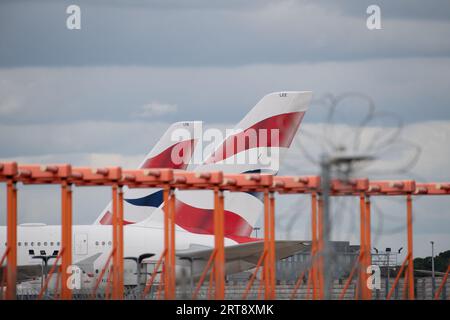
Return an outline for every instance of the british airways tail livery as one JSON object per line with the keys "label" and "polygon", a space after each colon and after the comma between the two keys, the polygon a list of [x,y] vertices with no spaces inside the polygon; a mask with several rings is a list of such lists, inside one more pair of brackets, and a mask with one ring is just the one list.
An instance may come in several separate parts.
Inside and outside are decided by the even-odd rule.
{"label": "british airways tail livery", "polygon": [[[139,169],[164,168],[185,170],[189,164],[196,145],[196,140],[193,132],[203,124],[199,121],[192,121],[190,122],[178,122],[171,125],[153,148],[146,156],[139,166]],[[143,189],[132,189],[124,188],[124,224],[129,224],[139,222],[149,217],[152,213],[154,209],[159,207],[163,200],[162,190],[153,188]],[[112,225],[112,205],[110,201],[93,224]],[[177,140],[176,134],[178,130],[182,130],[187,133],[186,138]],[[174,153],[177,153],[178,157],[173,157]]]}
{"label": "british airways tail livery", "polygon": [[[212,148],[210,154],[193,170],[202,171],[222,171],[226,173],[248,173],[277,174],[283,154],[289,148],[299,128],[312,96],[312,92],[278,92],[266,95],[237,125],[234,130]],[[177,282],[183,276],[199,277],[214,246],[214,239],[212,219],[213,203],[213,196],[211,191],[178,191],[176,195],[176,228]],[[263,249],[263,241],[251,237],[252,230],[263,212],[263,205],[259,193],[227,192],[225,196],[225,251],[226,259],[225,272],[229,274],[251,269],[255,266]],[[163,251],[162,202],[157,189],[148,189],[144,191],[125,190],[125,218],[128,223],[124,228],[124,255],[130,257],[136,257],[151,252],[155,257],[147,259],[149,263],[155,262]],[[90,281],[86,281],[86,286],[93,285],[111,250],[112,227],[108,223],[108,206],[102,213],[94,225],[81,225],[73,226],[73,262],[82,268]],[[60,226],[51,226],[30,224],[18,226],[18,278],[24,281],[35,275],[41,275],[41,266],[38,260],[32,258],[37,255],[49,255],[60,249]],[[185,160],[191,157],[197,141],[191,137],[174,143],[171,134],[177,128],[185,125],[193,129],[198,122],[181,122],[171,126],[160,141],[142,162],[140,168],[153,168],[160,167],[181,170],[186,168],[185,164],[174,163],[169,155],[178,144],[191,146],[181,155]],[[304,249],[303,241],[276,241],[276,249],[277,259],[282,259]],[[127,265],[125,269],[125,284],[130,285],[137,285],[135,265]],[[6,229],[3,225],[0,229],[0,245],[6,242]],[[195,265],[189,265],[189,261],[195,261]]]}

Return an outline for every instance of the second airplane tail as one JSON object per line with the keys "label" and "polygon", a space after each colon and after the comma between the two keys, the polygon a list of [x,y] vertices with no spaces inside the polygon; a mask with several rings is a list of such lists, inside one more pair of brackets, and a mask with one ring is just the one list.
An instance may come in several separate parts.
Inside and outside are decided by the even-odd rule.
{"label": "second airplane tail", "polygon": [[[146,156],[139,166],[140,169],[161,168],[166,168],[184,170],[189,164],[197,142],[194,138],[194,132],[198,126],[200,127],[203,122],[197,121],[191,121],[189,122],[178,122],[171,125],[162,136],[157,143]],[[139,222],[149,217],[155,209],[159,207],[163,200],[162,190],[153,188],[147,189],[132,189],[124,188],[124,223],[127,224]],[[94,223],[106,225],[112,224],[111,201],[101,213]],[[186,138],[182,138],[182,134],[183,132]]]}

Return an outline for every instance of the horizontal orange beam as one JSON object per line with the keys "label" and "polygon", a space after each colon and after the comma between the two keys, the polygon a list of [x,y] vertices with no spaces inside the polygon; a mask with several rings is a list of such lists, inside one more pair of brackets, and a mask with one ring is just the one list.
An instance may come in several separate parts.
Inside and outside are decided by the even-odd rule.
{"label": "horizontal orange beam", "polygon": [[[125,185],[131,188],[161,187],[168,184],[175,188],[186,190],[191,189],[209,189],[218,186],[223,190],[238,191],[263,191],[268,189],[272,192],[277,192],[283,194],[321,192],[321,181],[319,176],[274,176],[267,174],[224,174],[218,171],[208,172],[192,172],[168,169],[145,169],[127,170],[116,167],[95,168],[87,167],[73,167],[69,164],[29,165],[19,165],[15,162],[2,162],[0,166],[0,181],[12,180],[26,184],[59,184],[64,180],[71,184],[78,186],[92,186],[99,185],[110,186],[114,184]],[[369,196],[394,196],[411,194],[416,195],[450,195],[450,182],[419,183],[413,180],[389,180],[371,181],[366,178],[359,178],[345,181],[337,179],[331,181],[330,191],[332,196],[357,196],[362,192]]]}
{"label": "horizontal orange beam", "polygon": [[450,195],[450,183],[416,183],[416,189],[413,194],[420,195]]}

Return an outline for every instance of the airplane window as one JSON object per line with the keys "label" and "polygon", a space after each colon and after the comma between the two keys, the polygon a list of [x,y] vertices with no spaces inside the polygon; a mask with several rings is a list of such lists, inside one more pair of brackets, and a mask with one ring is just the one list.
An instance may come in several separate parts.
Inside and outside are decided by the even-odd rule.
{"label": "airplane window", "polygon": [[41,246],[41,242],[39,242],[38,241],[37,246]]}
{"label": "airplane window", "polygon": [[108,245],[111,246],[112,244],[111,240],[110,242],[109,240]]}
{"label": "airplane window", "polygon": [[50,242],[50,246],[53,246],[54,244],[54,242]]}
{"label": "airplane window", "polygon": [[5,242],[5,248],[7,246],[7,242]]}
{"label": "airplane window", "polygon": [[58,240],[57,245],[58,246],[60,246],[60,242]]}
{"label": "airplane window", "polygon": [[47,242],[44,242],[44,246],[47,246]]}
{"label": "airplane window", "polygon": [[28,246],[28,242],[26,242],[25,241],[24,246]]}
{"label": "airplane window", "polygon": [[96,240],[95,245],[98,246],[99,244],[98,240],[97,242]]}
{"label": "airplane window", "polygon": [[21,246],[21,242],[18,242],[18,246]]}
{"label": "airplane window", "polygon": [[103,240],[102,245],[103,246],[105,246],[105,242]]}
{"label": "airplane window", "polygon": [[30,246],[34,246],[34,242],[31,242]]}

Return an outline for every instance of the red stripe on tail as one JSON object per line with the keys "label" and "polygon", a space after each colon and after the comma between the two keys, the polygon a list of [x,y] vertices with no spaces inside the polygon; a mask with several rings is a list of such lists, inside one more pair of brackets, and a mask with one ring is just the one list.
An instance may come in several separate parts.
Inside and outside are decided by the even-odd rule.
{"label": "red stripe on tail", "polygon": [[[99,222],[100,224],[105,225],[112,225],[112,217],[113,217],[111,212],[109,211],[107,211]],[[128,221],[124,219],[123,222],[124,225],[136,223],[134,222]]]}
{"label": "red stripe on tail", "polygon": [[[263,120],[255,124],[249,128],[237,134],[231,136],[226,139],[206,162],[208,164],[218,162],[239,153],[253,148],[266,147],[289,147],[296,133],[305,113],[306,112],[294,112],[290,113],[280,114]],[[272,141],[271,130],[279,130],[279,139],[276,141]],[[267,137],[262,137],[259,130],[267,130]],[[247,137],[251,137],[251,131],[255,131],[256,135],[256,139],[250,139]],[[244,141],[244,143],[238,143],[238,141]]]}
{"label": "red stripe on tail", "polygon": [[[213,209],[204,209],[191,206],[181,201],[176,200],[176,224],[189,232],[200,234],[214,234]],[[245,237],[249,237],[253,229],[251,225],[243,218],[237,214],[226,210],[224,210],[224,230],[225,236],[231,238],[230,236]]]}
{"label": "red stripe on tail", "polygon": [[188,140],[182,141],[171,146],[156,156],[151,158],[147,159],[141,167],[141,169],[159,168],[178,169],[185,170],[188,164],[193,152],[195,144],[195,139]]}

